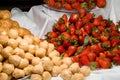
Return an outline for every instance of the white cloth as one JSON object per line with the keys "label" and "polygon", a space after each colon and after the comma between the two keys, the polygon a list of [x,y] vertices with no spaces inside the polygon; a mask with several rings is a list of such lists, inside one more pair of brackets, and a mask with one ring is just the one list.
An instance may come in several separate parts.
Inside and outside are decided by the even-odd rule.
{"label": "white cloth", "polygon": [[[39,38],[44,38],[44,35],[49,31],[51,31],[53,25],[57,20],[60,17],[65,13],[69,16],[71,14],[69,13],[59,11],[51,10],[50,9],[45,7],[41,5],[37,5],[39,6],[35,6],[31,7],[31,8],[28,12],[24,12],[22,11],[18,8],[13,8],[11,11],[12,15],[12,19],[18,21],[21,27],[24,27],[28,29],[36,36],[41,37]],[[107,0],[107,6],[104,8],[96,8],[91,11],[92,12],[93,12],[97,15],[95,16],[102,15],[103,15],[103,17],[107,19],[109,18],[115,22],[116,23],[117,23],[119,19],[120,21],[120,9],[119,9],[120,7],[119,2],[120,4],[120,0]],[[120,66],[115,67],[111,68],[113,69],[99,70],[91,72],[90,76],[86,77],[85,80],[120,80]],[[62,80],[62,78],[58,77],[54,77],[56,78],[52,78],[52,80]],[[25,80],[27,79],[22,79]]]}

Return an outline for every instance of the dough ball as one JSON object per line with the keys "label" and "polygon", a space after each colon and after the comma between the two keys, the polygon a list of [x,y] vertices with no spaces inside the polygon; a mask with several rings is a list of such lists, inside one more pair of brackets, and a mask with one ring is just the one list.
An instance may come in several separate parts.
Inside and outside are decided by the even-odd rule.
{"label": "dough ball", "polygon": [[68,65],[66,64],[62,64],[61,66],[60,64],[61,71],[68,68]]}
{"label": "dough ball", "polygon": [[[31,53],[27,52],[26,54],[25,52],[25,58],[29,60],[31,62],[33,60],[33,64],[34,64],[34,60],[36,59],[33,59],[34,57]],[[35,62],[36,62],[36,61],[35,60]]]}
{"label": "dough ball", "polygon": [[30,78],[30,80],[42,80],[42,77],[38,74],[32,74]]}
{"label": "dough ball", "polygon": [[32,58],[31,64],[34,65],[36,65],[40,63],[41,61],[42,60],[38,57],[33,57],[35,58]]}
{"label": "dough ball", "polygon": [[33,67],[32,65],[29,65],[23,69],[25,73],[25,75],[28,75],[32,73]]}
{"label": "dough ball", "polygon": [[8,80],[8,75],[7,74],[2,72],[1,74],[0,72],[0,80]]}
{"label": "dough ball", "polygon": [[14,65],[13,64],[5,63],[4,62],[2,71],[7,74],[9,75],[13,73],[12,72],[14,71]]}
{"label": "dough ball", "polygon": [[79,64],[78,63],[74,63],[72,64],[71,64],[69,68],[73,74],[76,73],[78,73],[80,69]]}
{"label": "dough ball", "polygon": [[12,46],[10,47],[15,48],[18,46],[18,42],[14,39],[9,39],[8,42],[8,46]]}
{"label": "dough ball", "polygon": [[53,51],[48,54],[48,55],[50,58],[59,57],[60,55],[60,54],[57,50],[53,50]]}
{"label": "dough ball", "polygon": [[16,39],[18,36],[18,31],[15,29],[13,29],[11,28],[8,33],[8,36],[11,38]]}
{"label": "dough ball", "polygon": [[51,59],[53,60],[51,61],[55,64],[53,65],[60,66],[62,64],[62,60],[61,57],[55,57]]}
{"label": "dough ball", "polygon": [[71,59],[72,58],[66,57],[64,57],[62,61],[63,61],[63,64],[67,64],[69,66],[73,63]]}
{"label": "dough ball", "polygon": [[48,43],[45,39],[44,41],[40,42],[40,47],[46,49],[48,49]]}
{"label": "dough ball", "polygon": [[53,68],[51,72],[51,73],[53,77],[57,77],[60,73],[61,72],[61,68],[58,66],[53,66]]}
{"label": "dough ball", "polygon": [[4,48],[6,46],[9,39],[7,35],[0,35],[0,43]]}
{"label": "dough ball", "polygon": [[14,66],[18,66],[20,63],[21,59],[22,58],[17,55],[11,55],[11,57],[10,55],[8,59],[9,63],[10,63],[14,65]]}
{"label": "dough ball", "polygon": [[80,73],[76,73],[72,76],[71,80],[84,80],[84,75]]}
{"label": "dough ball", "polygon": [[85,76],[91,75],[90,74],[90,68],[87,66],[83,66],[80,68],[80,72]]}
{"label": "dough ball", "polygon": [[21,69],[15,68],[14,72],[12,74],[13,77],[17,79],[18,78],[23,78],[25,76],[25,72]]}
{"label": "dough ball", "polygon": [[13,48],[9,46],[8,46],[4,48],[2,54],[3,57],[6,58],[7,58],[13,54]]}
{"label": "dough ball", "polygon": [[38,48],[37,50],[36,48],[35,56],[41,58],[45,56],[46,54],[46,50],[43,48]]}
{"label": "dough ball", "polygon": [[29,61],[26,59],[21,59],[21,60],[18,67],[21,68],[27,67],[29,65]]}
{"label": "dough ball", "polygon": [[68,69],[64,69],[61,73],[61,75],[60,75],[63,79],[64,80],[70,80],[72,76],[72,72]]}
{"label": "dough ball", "polygon": [[48,71],[44,71],[42,75],[42,79],[45,80],[51,80],[52,76],[51,75]]}
{"label": "dough ball", "polygon": [[28,48],[28,52],[29,52],[34,55],[36,50],[36,49],[35,45],[31,44],[30,44]]}
{"label": "dough ball", "polygon": [[7,19],[11,18],[12,15],[10,11],[8,10],[0,10],[0,19]]}
{"label": "dough ball", "polygon": [[42,74],[44,70],[43,66],[41,65],[43,64],[38,64],[34,66],[32,72],[33,73],[38,74]]}
{"label": "dough ball", "polygon": [[25,56],[25,54],[24,50],[18,47],[17,46],[14,50],[14,54],[20,56],[22,58],[26,57]]}

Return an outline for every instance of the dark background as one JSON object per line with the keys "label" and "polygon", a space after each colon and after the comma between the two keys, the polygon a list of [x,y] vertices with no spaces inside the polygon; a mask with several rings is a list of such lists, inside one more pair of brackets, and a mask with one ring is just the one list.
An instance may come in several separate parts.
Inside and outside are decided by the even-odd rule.
{"label": "dark background", "polygon": [[24,11],[28,11],[32,6],[39,5],[43,4],[43,0],[0,0],[0,10],[5,9],[10,10],[15,7],[17,7]]}

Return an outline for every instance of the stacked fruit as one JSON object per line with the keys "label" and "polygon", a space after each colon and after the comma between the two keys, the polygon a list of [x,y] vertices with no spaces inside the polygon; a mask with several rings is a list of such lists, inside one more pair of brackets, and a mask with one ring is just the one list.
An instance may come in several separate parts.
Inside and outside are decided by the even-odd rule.
{"label": "stacked fruit", "polygon": [[86,65],[91,67],[91,69],[102,68],[107,69],[111,67],[113,63],[119,65],[120,65],[120,34],[119,30],[120,26],[120,21],[116,26],[114,22],[109,19],[102,19],[104,18],[100,15],[95,18],[94,16],[95,16],[94,14],[86,12],[83,13],[79,14],[73,13],[69,16],[71,17],[69,19],[66,14],[59,18],[57,22],[53,25],[52,30],[53,31],[49,32],[45,35],[47,41],[53,43],[58,51],[60,52],[62,57],[68,56],[69,57],[75,62],[78,62],[80,66]]}
{"label": "stacked fruit", "polygon": [[44,3],[48,5],[49,7],[53,7],[54,8],[59,9],[63,8],[67,10],[79,10],[80,8],[91,9],[95,8],[96,6],[100,8],[107,6],[106,5],[106,0],[44,0]]}

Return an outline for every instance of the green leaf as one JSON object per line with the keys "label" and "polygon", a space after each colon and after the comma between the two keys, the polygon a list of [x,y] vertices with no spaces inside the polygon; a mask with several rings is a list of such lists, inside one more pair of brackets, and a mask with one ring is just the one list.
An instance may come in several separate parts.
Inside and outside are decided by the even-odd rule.
{"label": "green leaf", "polygon": [[91,30],[94,32],[98,32],[99,31],[97,27],[95,27]]}

